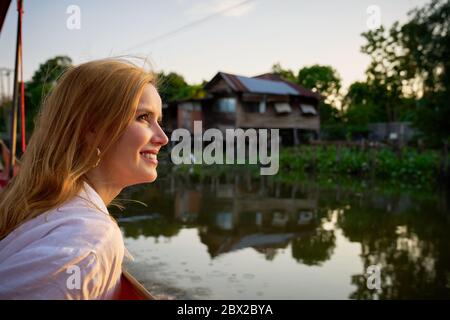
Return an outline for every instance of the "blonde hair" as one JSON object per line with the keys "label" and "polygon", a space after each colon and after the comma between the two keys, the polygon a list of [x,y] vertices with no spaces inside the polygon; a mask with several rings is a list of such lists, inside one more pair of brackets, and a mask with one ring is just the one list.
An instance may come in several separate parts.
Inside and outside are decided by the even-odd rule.
{"label": "blonde hair", "polygon": [[[61,77],[44,102],[40,113],[37,118],[35,129],[24,154],[19,172],[0,194],[0,239],[2,239],[21,224],[49,210],[56,208],[79,193],[83,184],[87,180],[86,173],[98,162],[97,147],[104,153],[117,141],[133,118],[144,86],[150,83],[156,85],[155,75],[125,60],[113,59],[106,59],[86,63],[68,69]],[[95,132],[94,141],[87,142],[86,136],[87,132]]]}

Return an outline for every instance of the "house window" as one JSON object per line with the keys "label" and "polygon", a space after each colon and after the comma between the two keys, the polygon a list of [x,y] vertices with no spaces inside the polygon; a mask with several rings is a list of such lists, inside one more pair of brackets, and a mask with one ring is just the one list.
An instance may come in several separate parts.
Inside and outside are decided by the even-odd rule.
{"label": "house window", "polygon": [[185,102],[180,104],[180,108],[186,111],[201,111],[201,107],[199,103],[195,102]]}
{"label": "house window", "polygon": [[180,105],[180,109],[187,111],[192,111],[193,108],[192,103],[181,103]]}
{"label": "house window", "polygon": [[261,113],[261,114],[266,112],[266,103],[265,101],[262,101],[258,102],[246,102],[245,105],[245,110],[250,113]]}
{"label": "house window", "polygon": [[264,101],[260,101],[259,106],[259,113],[265,113],[267,108],[266,103],[266,101],[262,100]]}
{"label": "house window", "polygon": [[259,111],[259,103],[257,102],[246,102],[245,105],[245,111],[249,112],[250,113],[258,113]]}
{"label": "house window", "polygon": [[316,110],[312,105],[302,104],[301,103],[300,107],[302,114],[307,115],[313,115],[313,116],[317,115],[317,111]]}
{"label": "house window", "polygon": [[274,106],[276,112],[281,114],[282,113],[291,113],[292,111],[292,109],[289,103],[275,103]]}
{"label": "house window", "polygon": [[234,98],[220,98],[217,100],[216,109],[217,111],[225,113],[234,113],[236,110],[236,99]]}

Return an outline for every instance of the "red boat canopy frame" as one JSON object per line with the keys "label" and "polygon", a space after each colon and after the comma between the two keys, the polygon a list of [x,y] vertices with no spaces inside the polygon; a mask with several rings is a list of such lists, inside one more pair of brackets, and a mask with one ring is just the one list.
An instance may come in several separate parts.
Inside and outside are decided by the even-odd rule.
{"label": "red boat canopy frame", "polygon": [[0,32],[1,32],[4,21],[5,21],[8,10],[11,0],[4,0],[0,2]]}

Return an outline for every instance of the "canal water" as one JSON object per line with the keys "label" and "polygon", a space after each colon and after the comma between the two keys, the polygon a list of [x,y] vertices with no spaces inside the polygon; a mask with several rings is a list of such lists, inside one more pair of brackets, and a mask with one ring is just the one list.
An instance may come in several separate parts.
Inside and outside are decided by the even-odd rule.
{"label": "canal water", "polygon": [[118,198],[138,200],[148,206],[125,200],[126,209],[122,212],[111,210],[117,218],[125,239],[125,244],[135,261],[126,263],[128,270],[156,296],[168,299],[375,299],[450,298],[450,212],[448,194],[438,190],[420,191],[356,181],[317,181],[310,179],[287,184],[265,177],[255,179],[244,173],[229,174],[226,178],[206,178],[201,180],[170,174],[166,174],[153,184],[137,186],[125,190]]}

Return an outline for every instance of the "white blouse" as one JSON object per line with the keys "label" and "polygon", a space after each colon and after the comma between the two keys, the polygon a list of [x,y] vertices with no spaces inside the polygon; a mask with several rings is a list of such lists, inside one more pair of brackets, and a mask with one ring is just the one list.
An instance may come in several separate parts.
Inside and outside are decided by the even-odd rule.
{"label": "white blouse", "polygon": [[122,270],[122,264],[125,250],[122,235],[118,226],[112,219],[103,201],[97,192],[88,184],[84,182],[84,189],[75,197],[58,208],[42,214],[18,227],[0,242],[0,299],[116,299],[120,290],[120,281]]}

